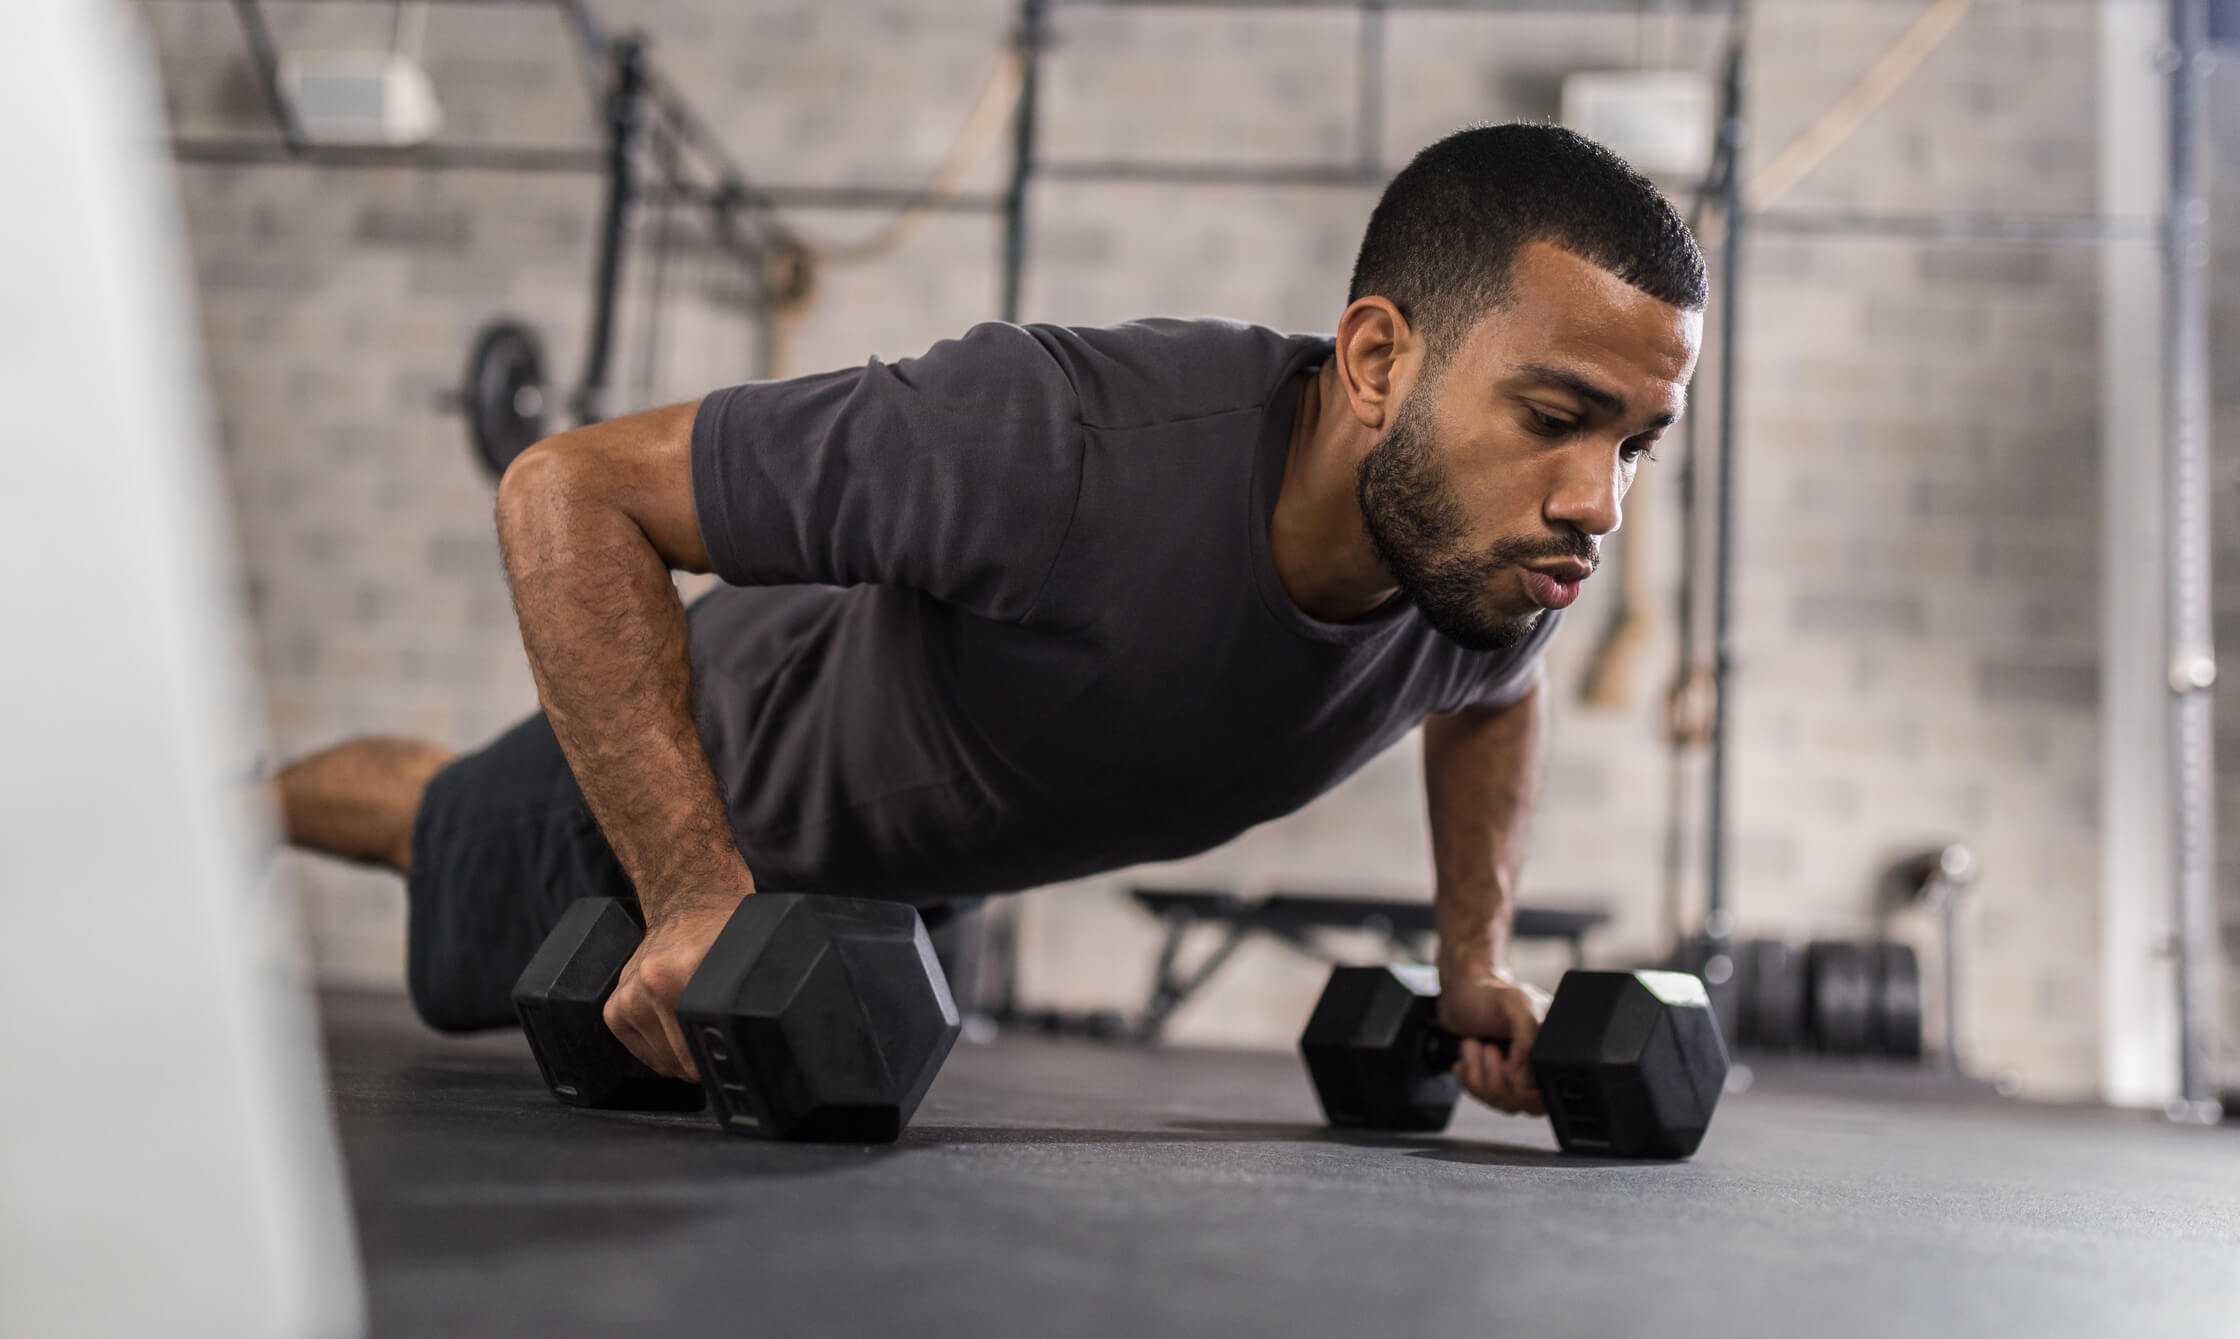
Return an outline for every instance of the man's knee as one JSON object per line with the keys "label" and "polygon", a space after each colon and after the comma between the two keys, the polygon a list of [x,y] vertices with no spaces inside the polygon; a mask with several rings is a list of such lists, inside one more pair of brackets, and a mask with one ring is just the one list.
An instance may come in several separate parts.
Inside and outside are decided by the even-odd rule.
{"label": "man's knee", "polygon": [[408,918],[405,973],[408,996],[418,1016],[430,1027],[444,1033],[467,1033],[511,1026],[516,1021],[511,1002],[512,986],[541,936],[537,927],[511,924],[505,901],[481,898],[462,902],[461,893],[492,891],[441,877],[433,866],[413,872],[407,879]]}
{"label": "man's knee", "polygon": [[433,1030],[451,1034],[469,1033],[513,1026],[516,1018],[511,1003],[511,981],[496,982],[490,973],[473,971],[468,964],[437,961],[415,954],[407,969],[408,996],[417,1015]]}

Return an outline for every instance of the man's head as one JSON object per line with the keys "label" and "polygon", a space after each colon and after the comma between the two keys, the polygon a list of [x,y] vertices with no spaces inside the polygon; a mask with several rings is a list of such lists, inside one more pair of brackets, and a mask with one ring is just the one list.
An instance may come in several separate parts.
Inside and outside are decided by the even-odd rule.
{"label": "man's head", "polygon": [[1599,536],[1614,530],[1638,461],[1680,411],[1697,349],[1707,288],[1702,258],[1683,221],[1651,184],[1608,151],[1571,132],[1550,126],[1508,125],[1462,131],[1424,150],[1390,183],[1368,224],[1339,331],[1338,364],[1355,417],[1380,435],[1357,466],[1358,497],[1369,541],[1401,590],[1436,629],[1468,647],[1498,649],[1527,635],[1545,608],[1566,606],[1599,558]]}

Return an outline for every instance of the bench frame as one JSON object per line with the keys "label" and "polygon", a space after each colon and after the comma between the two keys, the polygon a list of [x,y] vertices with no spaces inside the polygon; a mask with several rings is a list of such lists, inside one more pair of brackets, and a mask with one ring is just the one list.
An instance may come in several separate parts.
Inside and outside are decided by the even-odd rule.
{"label": "bench frame", "polygon": [[[1158,1042],[1171,1015],[1214,976],[1252,934],[1266,934],[1313,958],[1334,964],[1343,960],[1320,945],[1316,934],[1328,930],[1367,932],[1381,936],[1394,955],[1417,962],[1430,960],[1428,949],[1436,935],[1434,908],[1430,902],[1354,895],[1323,895],[1277,892],[1256,900],[1223,890],[1134,887],[1129,896],[1165,925],[1165,935],[1143,1014],[1133,1030],[1135,1041]],[[1522,940],[1560,940],[1568,945],[1573,968],[1583,965],[1585,933],[1608,922],[1610,911],[1599,906],[1519,907],[1515,911],[1511,938]],[[1179,967],[1181,947],[1190,930],[1200,924],[1219,924],[1225,931],[1216,948],[1186,971]]]}

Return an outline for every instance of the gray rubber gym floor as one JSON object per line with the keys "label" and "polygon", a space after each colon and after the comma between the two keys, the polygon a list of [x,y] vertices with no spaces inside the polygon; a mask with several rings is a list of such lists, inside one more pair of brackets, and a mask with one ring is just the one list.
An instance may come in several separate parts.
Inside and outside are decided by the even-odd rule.
{"label": "gray rubber gym floor", "polygon": [[2240,1127],[2186,1131],[2122,1113],[1767,1091],[1727,1098],[1700,1154],[1689,1164],[1623,1165],[1558,1155],[1543,1122],[1467,1111],[1445,1137],[1343,1138],[1321,1127],[1299,1066],[1283,1055],[1125,1049],[1024,1039],[957,1048],[902,1144],[876,1149],[766,1144],[724,1135],[700,1119],[571,1111],[548,1099],[517,1036],[451,1041],[422,1031],[393,997],[336,995],[325,1000],[332,1076],[368,1270],[377,1336],[769,1335],[1498,1335],[2120,1336],[2162,1326],[2191,1335],[2240,1335]]}

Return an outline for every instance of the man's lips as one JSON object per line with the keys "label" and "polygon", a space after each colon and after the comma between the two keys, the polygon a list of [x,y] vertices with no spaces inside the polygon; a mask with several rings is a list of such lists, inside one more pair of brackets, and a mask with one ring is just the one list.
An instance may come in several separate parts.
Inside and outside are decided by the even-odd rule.
{"label": "man's lips", "polygon": [[1578,598],[1582,581],[1592,574],[1593,568],[1583,563],[1565,562],[1525,569],[1524,583],[1528,596],[1541,607],[1556,610],[1566,608]]}

